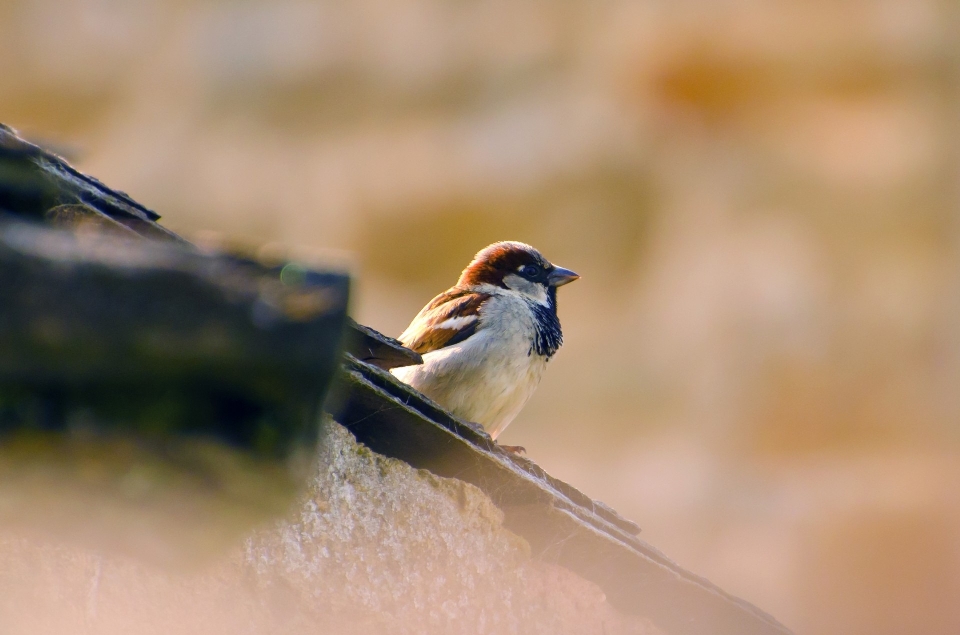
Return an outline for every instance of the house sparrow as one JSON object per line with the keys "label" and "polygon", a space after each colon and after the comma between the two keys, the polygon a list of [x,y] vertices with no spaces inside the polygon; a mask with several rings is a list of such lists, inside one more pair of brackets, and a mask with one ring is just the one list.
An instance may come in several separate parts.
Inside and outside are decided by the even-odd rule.
{"label": "house sparrow", "polygon": [[[397,378],[420,391],[462,419],[481,425],[495,440],[518,414],[537,386],[547,363],[562,345],[561,328],[557,313],[557,288],[580,278],[575,272],[551,264],[534,248],[523,242],[497,242],[480,251],[462,273],[456,285],[436,297],[422,309],[398,340],[423,356],[423,364],[391,369]],[[515,452],[524,449],[502,446]]]}

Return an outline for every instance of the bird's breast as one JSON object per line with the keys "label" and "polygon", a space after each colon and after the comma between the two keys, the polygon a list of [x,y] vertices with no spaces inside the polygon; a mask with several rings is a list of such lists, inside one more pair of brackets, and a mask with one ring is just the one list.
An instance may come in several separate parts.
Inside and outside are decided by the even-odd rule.
{"label": "bird's breast", "polygon": [[418,389],[461,418],[483,425],[494,438],[513,420],[538,386],[548,358],[537,353],[534,344],[536,335],[535,316],[523,302],[492,298],[484,308],[480,326],[475,334],[460,343],[424,354],[424,365],[395,369],[394,374],[403,381]]}

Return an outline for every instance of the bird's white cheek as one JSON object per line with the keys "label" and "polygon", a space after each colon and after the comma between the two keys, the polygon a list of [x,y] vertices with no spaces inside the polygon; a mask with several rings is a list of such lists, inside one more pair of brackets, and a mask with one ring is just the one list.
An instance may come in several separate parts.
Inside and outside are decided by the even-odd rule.
{"label": "bird's white cheek", "polygon": [[521,276],[514,274],[509,274],[503,278],[507,288],[520,294],[546,307],[549,303],[546,287],[541,284],[527,280]]}

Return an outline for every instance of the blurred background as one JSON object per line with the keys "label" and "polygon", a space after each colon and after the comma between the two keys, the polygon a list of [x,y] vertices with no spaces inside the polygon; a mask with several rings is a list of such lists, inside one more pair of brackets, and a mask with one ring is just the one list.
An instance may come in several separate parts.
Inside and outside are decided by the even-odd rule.
{"label": "blurred background", "polygon": [[160,212],[167,226],[196,240],[212,232],[255,246],[274,243],[351,262],[357,277],[354,312],[359,320],[396,337],[425,302],[449,286],[476,251],[496,239],[523,239],[584,278],[559,294],[566,342],[532,401],[502,438],[554,473],[640,523],[643,538],[691,570],[767,610],[801,634],[960,633],[960,18],[954,2],[929,0],[641,1],[505,0],[327,0],[0,0],[0,120],[72,158],[79,167]]}

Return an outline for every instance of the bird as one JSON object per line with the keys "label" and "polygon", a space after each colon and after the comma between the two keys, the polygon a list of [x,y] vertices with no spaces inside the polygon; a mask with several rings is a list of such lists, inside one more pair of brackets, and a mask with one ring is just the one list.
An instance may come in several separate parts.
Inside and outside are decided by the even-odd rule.
{"label": "bird", "polygon": [[[390,369],[396,378],[419,391],[463,420],[481,425],[494,441],[517,416],[538,386],[547,364],[562,345],[563,337],[557,310],[557,289],[580,278],[574,271],[550,263],[535,247],[516,241],[495,242],[480,250],[464,270],[454,286],[432,299],[417,315],[398,339],[403,345],[422,355],[423,364]],[[525,452],[521,446],[500,446],[515,453]]]}

